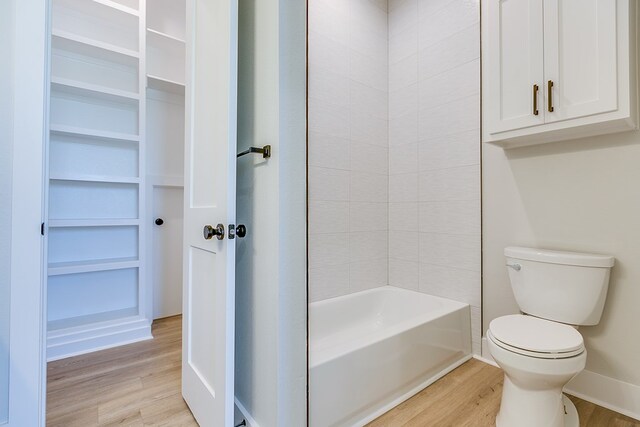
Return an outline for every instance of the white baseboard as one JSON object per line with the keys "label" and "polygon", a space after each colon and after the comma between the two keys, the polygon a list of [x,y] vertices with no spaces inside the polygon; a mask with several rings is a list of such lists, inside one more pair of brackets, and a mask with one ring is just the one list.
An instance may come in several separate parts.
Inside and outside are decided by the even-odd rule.
{"label": "white baseboard", "polygon": [[481,358],[477,359],[480,360],[497,367],[498,366],[495,362],[489,351],[488,347],[487,338],[483,337],[481,341]]}
{"label": "white baseboard", "polygon": [[151,324],[149,320],[137,316],[120,321],[111,321],[53,331],[49,331],[47,338],[47,358],[48,362],[106,349],[137,342],[152,339]]}
{"label": "white baseboard", "polygon": [[565,386],[564,391],[577,397],[638,420],[640,420],[640,386],[631,384],[590,371],[586,370],[579,374]]}
{"label": "white baseboard", "polygon": [[[242,418],[246,419],[247,427],[259,427],[258,423],[257,423],[249,413],[242,403],[235,397],[234,400],[236,409],[240,412],[241,416],[240,417],[236,416],[236,421],[238,418]],[[236,424],[241,421],[243,420],[239,420]]]}
{"label": "white baseboard", "polygon": [[500,367],[491,359],[488,359],[484,357],[477,355],[473,355],[473,358],[484,363],[491,365],[498,368]]}
{"label": "white baseboard", "polygon": [[[635,419],[640,420],[640,386],[631,384],[590,371],[584,370],[579,374],[565,386],[564,391],[569,394]],[[482,357],[474,357],[477,359],[494,366],[497,366],[490,354],[487,345],[486,337],[482,337]]]}

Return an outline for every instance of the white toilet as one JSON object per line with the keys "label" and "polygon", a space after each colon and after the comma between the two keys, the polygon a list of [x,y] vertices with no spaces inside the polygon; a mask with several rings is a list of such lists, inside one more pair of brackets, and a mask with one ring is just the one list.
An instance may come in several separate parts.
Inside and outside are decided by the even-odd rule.
{"label": "white toilet", "polygon": [[610,271],[615,259],[610,256],[596,255],[516,247],[509,247],[504,250],[511,284],[516,300],[523,314],[503,316],[492,321],[487,332],[488,347],[493,358],[505,373],[500,411],[496,419],[496,427],[574,427],[579,425],[577,412],[572,402],[562,394],[563,386],[585,368],[586,352],[581,334],[577,330],[577,326],[595,325],[599,323],[607,293]]}

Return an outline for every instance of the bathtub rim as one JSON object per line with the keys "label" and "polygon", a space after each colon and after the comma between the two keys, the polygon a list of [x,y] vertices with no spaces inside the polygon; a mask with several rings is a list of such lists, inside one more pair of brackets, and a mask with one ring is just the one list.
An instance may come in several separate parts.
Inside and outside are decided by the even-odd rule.
{"label": "bathtub rim", "polygon": [[436,320],[460,310],[468,309],[470,318],[470,304],[465,303],[412,290],[387,285],[311,303],[316,307],[340,300],[353,299],[366,294],[383,291],[390,291],[408,294],[410,293],[443,301],[448,305],[440,309],[409,318],[370,334],[330,346],[326,349],[314,350],[311,328],[309,332],[309,369],[328,363],[347,354],[362,348],[376,344],[393,336],[420,326],[428,322]]}

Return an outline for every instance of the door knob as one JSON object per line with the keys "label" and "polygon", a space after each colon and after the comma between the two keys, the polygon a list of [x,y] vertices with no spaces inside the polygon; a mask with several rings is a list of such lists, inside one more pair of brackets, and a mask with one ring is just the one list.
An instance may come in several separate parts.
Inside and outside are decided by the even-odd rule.
{"label": "door knob", "polygon": [[159,218],[155,219],[155,224],[159,226],[163,225],[164,224],[164,220],[162,218]]}
{"label": "door knob", "polygon": [[225,229],[223,224],[219,224],[214,228],[213,226],[209,225],[205,225],[203,231],[203,235],[205,240],[210,240],[214,236],[216,236],[218,240],[223,240],[225,235]]}
{"label": "door knob", "polygon": [[236,234],[238,238],[243,238],[246,236],[247,230],[246,226],[241,224],[236,227]]}

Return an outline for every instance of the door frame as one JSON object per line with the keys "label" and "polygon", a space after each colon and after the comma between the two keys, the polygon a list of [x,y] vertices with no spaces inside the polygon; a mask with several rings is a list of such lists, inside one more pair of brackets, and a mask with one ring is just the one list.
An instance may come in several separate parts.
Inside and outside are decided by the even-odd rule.
{"label": "door frame", "polygon": [[9,411],[8,427],[45,426],[46,390],[46,290],[44,284],[44,246],[40,228],[44,215],[45,144],[47,137],[49,80],[48,69],[50,50],[48,38],[50,17],[50,0],[12,0],[14,16],[13,62],[14,84],[14,94],[11,108],[13,112],[13,145],[11,249]]}

